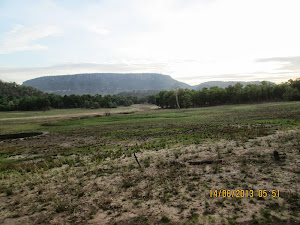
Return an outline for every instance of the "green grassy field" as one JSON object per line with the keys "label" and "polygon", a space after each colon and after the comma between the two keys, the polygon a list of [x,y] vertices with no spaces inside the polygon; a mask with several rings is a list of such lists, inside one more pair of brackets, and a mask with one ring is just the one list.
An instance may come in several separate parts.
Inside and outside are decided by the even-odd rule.
{"label": "green grassy field", "polygon": [[[93,110],[76,109],[68,110],[54,110],[43,112],[6,112],[0,114],[0,134],[23,132],[44,132],[42,136],[0,141],[0,224],[43,223],[64,224],[240,224],[282,224],[286,223],[295,224],[300,222],[299,214],[300,202],[299,189],[300,157],[300,102],[282,102],[261,104],[221,106],[204,108],[172,110],[150,110],[150,106],[136,106],[119,108],[111,110],[112,116],[104,116],[105,109]],[[254,190],[255,197],[209,197],[210,190],[239,190]],[[258,190],[279,190],[280,196],[258,197]],[[213,164],[197,165],[189,165],[188,161],[202,161],[211,160]],[[275,161],[273,157],[274,149],[282,155],[281,160]],[[136,162],[133,153],[140,159],[141,169]],[[123,112],[136,112],[131,114],[117,114]]]}

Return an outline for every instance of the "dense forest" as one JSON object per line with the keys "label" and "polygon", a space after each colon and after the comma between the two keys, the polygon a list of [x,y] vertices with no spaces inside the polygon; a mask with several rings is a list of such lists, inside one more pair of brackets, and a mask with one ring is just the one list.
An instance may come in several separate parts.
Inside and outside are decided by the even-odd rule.
{"label": "dense forest", "polygon": [[147,102],[154,104],[155,102],[155,96],[148,96],[139,98],[134,96],[126,96],[108,95],[104,96],[98,95],[91,95],[87,94],[83,95],[68,95],[62,96],[54,94],[49,94],[39,91],[34,88],[27,86],[22,86],[15,83],[9,83],[0,81],[0,111],[27,110],[46,110],[52,108],[114,108],[121,105],[124,106],[128,106],[132,104],[137,104]]}
{"label": "dense forest", "polygon": [[295,101],[300,100],[300,78],[290,81],[278,85],[265,81],[261,82],[261,85],[253,84],[249,84],[244,87],[241,83],[237,83],[234,85],[230,85],[225,88],[221,88],[216,86],[208,88],[203,88],[199,91],[187,89],[183,89],[168,91],[162,91],[157,95],[156,100],[156,104],[162,108],[179,108],[198,107],[218,105],[225,104],[229,104],[252,103],[272,101]]}
{"label": "dense forest", "polygon": [[153,95],[157,95],[160,91],[161,90],[135,90],[131,91],[121,92],[116,95],[121,96],[130,96],[141,97],[145,97]]}

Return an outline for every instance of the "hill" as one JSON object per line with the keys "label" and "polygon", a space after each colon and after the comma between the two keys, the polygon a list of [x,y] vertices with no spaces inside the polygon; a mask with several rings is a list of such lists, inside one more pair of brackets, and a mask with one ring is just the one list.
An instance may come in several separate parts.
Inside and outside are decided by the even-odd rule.
{"label": "hill", "polygon": [[32,87],[19,85],[13,82],[13,83],[4,82],[0,81],[0,111],[24,110],[33,110],[48,109],[50,105],[50,103],[48,99],[47,98],[47,94],[44,93]]}
{"label": "hill", "polygon": [[4,82],[0,80],[0,96],[5,97],[3,96],[9,97],[16,96],[20,97],[35,96],[43,96],[44,94],[44,93],[32,87],[28,86],[22,86],[17,84],[13,82],[13,83]]}
{"label": "hill", "polygon": [[85,94],[89,94],[93,95],[98,94],[104,95],[111,94],[109,95],[135,90],[169,90],[176,84],[181,88],[192,88],[191,86],[182,82],[177,81],[169,76],[160,74],[152,73],[130,73],[126,74],[110,73],[95,73],[93,74],[81,74],[71,75],[49,76],[41,77],[30,80],[24,82],[23,85],[31,86],[45,92],[58,94],[63,95],[78,94],[80,95]]}
{"label": "hill", "polygon": [[86,94],[97,95],[95,94],[106,95],[112,95],[117,94],[123,96],[143,96],[155,94],[162,90],[171,90],[176,85],[181,88],[186,89],[184,88],[199,90],[205,87],[208,88],[215,86],[222,88],[226,88],[230,85],[234,85],[239,82],[245,86],[249,84],[255,84],[260,85],[261,81],[252,81],[248,82],[238,81],[210,81],[199,84],[200,85],[191,86],[185,83],[178,81],[167,75],[152,73],[129,73],[125,74],[119,73],[94,73],[90,74],[61,75],[53,76],[45,76],[25,81],[23,84],[29,86],[33,87],[44,92],[62,95],[68,95],[75,94],[79,95]]}
{"label": "hill", "polygon": [[205,87],[208,88],[215,86],[217,86],[221,88],[225,88],[229,86],[230,85],[235,85],[236,83],[240,83],[244,85],[242,86],[245,86],[249,84],[252,84],[261,85],[261,82],[259,81],[252,81],[248,82],[238,81],[207,81],[209,82],[204,82],[198,85],[193,86],[194,89],[199,90]]}

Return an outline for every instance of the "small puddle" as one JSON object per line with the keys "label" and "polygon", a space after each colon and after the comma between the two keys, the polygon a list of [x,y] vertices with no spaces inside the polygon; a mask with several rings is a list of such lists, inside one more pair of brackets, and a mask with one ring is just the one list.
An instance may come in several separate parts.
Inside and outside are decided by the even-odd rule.
{"label": "small puddle", "polygon": [[22,133],[6,134],[0,135],[0,140],[13,139],[23,138],[36,136],[44,134],[43,132],[30,132],[26,133]]}

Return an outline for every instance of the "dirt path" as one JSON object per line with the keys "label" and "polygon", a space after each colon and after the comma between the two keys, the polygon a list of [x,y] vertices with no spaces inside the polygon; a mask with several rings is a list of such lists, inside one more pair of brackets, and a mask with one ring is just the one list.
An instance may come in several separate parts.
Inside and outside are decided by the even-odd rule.
{"label": "dirt path", "polygon": [[[77,113],[61,114],[56,115],[38,116],[19,117],[5,118],[1,118],[0,121],[19,120],[41,119],[56,118],[63,118],[80,117],[85,116],[100,115],[104,115],[105,113],[105,111],[98,111],[96,112]],[[158,107],[154,105],[142,105],[136,104],[128,108],[120,109],[106,109],[108,110],[113,114],[117,114],[135,112],[147,111],[150,110],[157,109]]]}

